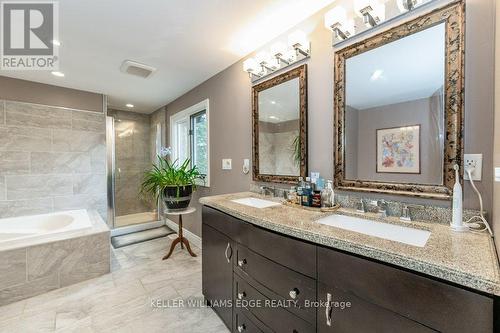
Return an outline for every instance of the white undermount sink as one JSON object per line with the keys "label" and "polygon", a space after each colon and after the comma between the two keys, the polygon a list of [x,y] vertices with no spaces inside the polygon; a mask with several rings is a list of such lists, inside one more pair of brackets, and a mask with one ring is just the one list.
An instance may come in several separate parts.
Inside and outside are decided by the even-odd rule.
{"label": "white undermount sink", "polygon": [[367,235],[385,239],[419,247],[424,247],[429,239],[431,233],[429,231],[421,230],[403,226],[380,222],[365,219],[356,217],[340,215],[331,215],[320,219],[317,222],[321,224],[335,227]]}
{"label": "white undermount sink", "polygon": [[248,198],[243,198],[239,199],[231,200],[233,202],[252,207],[257,208],[264,208],[281,205],[280,203],[252,197],[246,197]]}

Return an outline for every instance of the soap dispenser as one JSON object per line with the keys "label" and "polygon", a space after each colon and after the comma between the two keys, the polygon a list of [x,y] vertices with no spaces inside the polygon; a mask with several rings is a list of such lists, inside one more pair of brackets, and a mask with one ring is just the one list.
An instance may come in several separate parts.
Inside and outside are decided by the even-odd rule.
{"label": "soap dispenser", "polygon": [[335,202],[332,181],[328,179],[326,186],[321,192],[321,206],[324,207],[328,208],[333,207]]}

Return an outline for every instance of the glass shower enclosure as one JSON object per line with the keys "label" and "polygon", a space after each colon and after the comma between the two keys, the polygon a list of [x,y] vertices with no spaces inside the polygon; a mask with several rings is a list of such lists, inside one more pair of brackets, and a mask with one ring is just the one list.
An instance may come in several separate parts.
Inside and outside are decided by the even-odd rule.
{"label": "glass shower enclosure", "polygon": [[112,235],[118,235],[157,227],[163,225],[159,214],[158,203],[148,197],[141,194],[140,188],[145,170],[149,169],[159,153],[162,145],[162,123],[153,123],[151,115],[124,111],[108,110],[107,124],[108,174],[108,196],[112,196],[108,206],[108,224],[112,230]]}

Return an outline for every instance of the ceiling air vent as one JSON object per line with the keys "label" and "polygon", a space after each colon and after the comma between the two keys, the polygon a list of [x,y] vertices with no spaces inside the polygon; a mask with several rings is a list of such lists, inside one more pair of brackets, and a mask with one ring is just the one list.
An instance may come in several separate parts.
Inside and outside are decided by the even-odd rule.
{"label": "ceiling air vent", "polygon": [[155,70],[156,72],[156,68],[137,62],[129,60],[125,60],[120,67],[121,72],[137,76],[144,78],[148,78]]}

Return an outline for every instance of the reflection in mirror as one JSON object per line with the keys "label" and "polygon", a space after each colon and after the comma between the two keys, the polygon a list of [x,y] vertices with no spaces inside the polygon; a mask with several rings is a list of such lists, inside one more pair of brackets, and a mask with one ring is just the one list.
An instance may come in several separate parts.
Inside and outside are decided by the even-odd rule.
{"label": "reflection in mirror", "polygon": [[252,87],[253,127],[253,179],[257,181],[296,183],[300,176],[305,177],[307,173],[307,83],[306,76],[307,66],[304,64]]}
{"label": "reflection in mirror", "polygon": [[439,185],[443,184],[443,172],[445,121],[444,96],[445,76],[445,22],[352,57],[346,60],[345,75],[345,179],[352,180]]}
{"label": "reflection in mirror", "polygon": [[259,117],[259,160],[260,174],[278,175],[299,176],[300,172],[300,148],[299,144],[300,136],[300,117],[299,108],[300,104],[299,93],[299,79],[295,78],[258,93]]}

